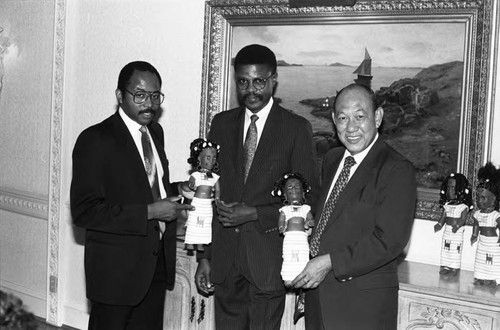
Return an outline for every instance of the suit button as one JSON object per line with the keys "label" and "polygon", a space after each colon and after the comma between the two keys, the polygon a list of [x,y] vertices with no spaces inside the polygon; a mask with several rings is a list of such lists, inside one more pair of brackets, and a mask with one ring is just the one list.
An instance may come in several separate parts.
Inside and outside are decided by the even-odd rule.
{"label": "suit button", "polygon": [[239,233],[240,231],[239,227],[238,229],[237,227],[235,230],[236,233]]}
{"label": "suit button", "polygon": [[159,226],[155,226],[154,229],[155,231],[159,231]]}
{"label": "suit button", "polygon": [[346,282],[346,279],[342,279],[341,282]]}
{"label": "suit button", "polygon": [[353,277],[349,277],[347,280],[349,281],[353,279]]}
{"label": "suit button", "polygon": [[158,251],[153,251],[153,254],[154,256],[158,256]]}

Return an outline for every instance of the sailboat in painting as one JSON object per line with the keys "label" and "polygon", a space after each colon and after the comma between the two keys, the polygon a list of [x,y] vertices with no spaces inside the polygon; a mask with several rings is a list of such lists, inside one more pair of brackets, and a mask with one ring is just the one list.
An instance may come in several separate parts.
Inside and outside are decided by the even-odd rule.
{"label": "sailboat in painting", "polygon": [[371,68],[372,60],[369,53],[367,49],[365,47],[365,57],[364,59],[358,67],[353,73],[353,74],[357,74],[358,78],[354,80],[357,84],[362,84],[367,86],[371,88],[371,81],[373,77],[371,74]]}

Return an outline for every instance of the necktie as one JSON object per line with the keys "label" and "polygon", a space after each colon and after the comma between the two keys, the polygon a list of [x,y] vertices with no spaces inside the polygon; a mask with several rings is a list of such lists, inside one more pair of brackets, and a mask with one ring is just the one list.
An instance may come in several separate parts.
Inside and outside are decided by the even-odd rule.
{"label": "necktie", "polygon": [[254,157],[257,145],[257,138],[258,134],[257,130],[256,121],[260,118],[256,115],[250,116],[251,122],[248,128],[246,136],[244,143],[244,181],[246,182],[247,177]]}
{"label": "necktie", "polygon": [[148,177],[152,191],[154,200],[158,200],[160,197],[160,193],[159,189],[158,178],[154,156],[150,139],[145,126],[141,126],[140,131],[142,133],[141,137],[141,141],[143,149],[145,167]]}
{"label": "necktie", "polygon": [[349,156],[345,159],[343,168],[340,173],[329,197],[325,204],[324,208],[321,215],[316,229],[312,237],[311,242],[310,250],[313,257],[317,256],[319,252],[320,239],[332,212],[339,197],[342,191],[346,185],[349,179],[350,170],[356,163],[352,156]]}
{"label": "necktie", "polygon": [[[154,202],[161,198],[159,186],[158,177],[154,155],[151,142],[145,126],[141,126],[140,130],[141,134],[141,142],[143,149],[145,167],[148,177],[152,191]],[[165,223],[159,220],[160,234],[160,238],[165,229]]]}

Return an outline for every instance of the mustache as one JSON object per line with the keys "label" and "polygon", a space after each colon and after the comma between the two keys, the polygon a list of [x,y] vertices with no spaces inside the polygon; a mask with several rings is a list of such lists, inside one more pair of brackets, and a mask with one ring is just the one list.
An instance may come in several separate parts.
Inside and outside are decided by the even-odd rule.
{"label": "mustache", "polygon": [[263,98],[263,96],[259,94],[255,93],[247,93],[243,95],[242,98],[245,102],[249,97],[254,97],[260,100],[264,99]]}

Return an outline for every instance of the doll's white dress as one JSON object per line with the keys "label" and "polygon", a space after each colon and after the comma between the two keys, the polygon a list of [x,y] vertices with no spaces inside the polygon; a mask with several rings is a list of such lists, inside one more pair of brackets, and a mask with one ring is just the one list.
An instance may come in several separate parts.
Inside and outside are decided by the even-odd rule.
{"label": "doll's white dress", "polygon": [[[500,281],[500,245],[498,242],[498,237],[488,237],[483,235],[479,235],[475,259],[474,274],[474,278],[484,280],[495,280],[499,285]],[[480,227],[491,227],[495,228],[497,225],[496,220],[500,217],[500,213],[495,210],[489,213],[482,213],[478,210],[474,212],[474,217],[478,222]]]}
{"label": "doll's white dress", "polygon": [[[212,198],[201,198],[193,197],[191,205],[195,207],[195,210],[189,211],[186,223],[185,244],[207,244],[211,243],[212,231],[212,221],[213,215],[212,202]],[[208,177],[206,173],[197,171],[190,175],[195,178],[195,189],[199,186],[209,186],[213,187],[219,178],[219,175],[212,173],[212,178]]]}
{"label": "doll's white dress", "polygon": [[[461,266],[461,262],[463,246],[463,240],[465,225],[459,228],[456,233],[452,233],[452,225],[445,225],[442,241],[441,250],[441,265],[450,268],[459,269]],[[456,218],[460,218],[463,211],[468,209],[467,204],[450,204],[446,203],[443,207],[446,213],[446,217]]]}
{"label": "doll's white dress", "polygon": [[[308,237],[306,231],[284,231],[283,249],[282,254],[283,260],[281,274],[283,281],[292,281],[304,268],[309,260],[309,246],[307,238]],[[310,205],[288,205],[281,208],[278,210],[285,215],[285,221],[287,225],[289,219],[297,217],[300,217],[307,221],[307,215],[310,211]]]}

